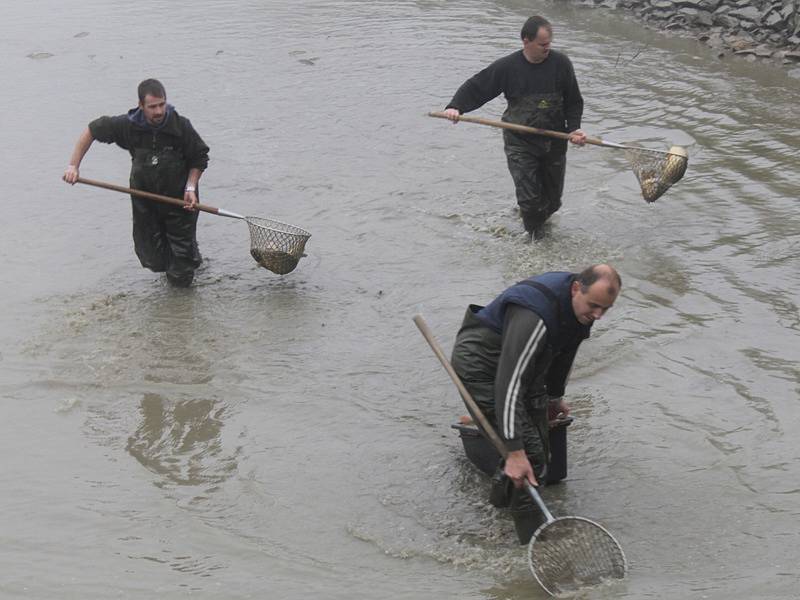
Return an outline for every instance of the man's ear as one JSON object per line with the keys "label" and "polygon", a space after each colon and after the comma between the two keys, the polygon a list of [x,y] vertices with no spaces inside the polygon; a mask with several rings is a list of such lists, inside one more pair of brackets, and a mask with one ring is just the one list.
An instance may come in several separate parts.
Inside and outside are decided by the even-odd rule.
{"label": "man's ear", "polygon": [[573,281],[571,285],[571,296],[574,297],[580,289],[580,283],[577,281]]}

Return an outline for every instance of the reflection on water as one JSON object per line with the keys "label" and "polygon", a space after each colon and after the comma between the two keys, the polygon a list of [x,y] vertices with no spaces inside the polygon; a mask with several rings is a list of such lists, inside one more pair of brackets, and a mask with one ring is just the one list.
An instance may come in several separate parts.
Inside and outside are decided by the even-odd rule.
{"label": "reflection on water", "polygon": [[141,465],[160,477],[155,485],[206,486],[214,487],[235,473],[237,466],[235,456],[225,456],[221,440],[225,407],[214,401],[201,399],[172,402],[157,394],[145,393],[140,405],[141,423],[128,439],[126,449]]}

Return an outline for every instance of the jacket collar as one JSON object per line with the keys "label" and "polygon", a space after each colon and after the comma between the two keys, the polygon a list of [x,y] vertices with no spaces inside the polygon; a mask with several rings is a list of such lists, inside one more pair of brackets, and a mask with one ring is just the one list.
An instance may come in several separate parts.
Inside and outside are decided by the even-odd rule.
{"label": "jacket collar", "polygon": [[162,123],[157,126],[153,126],[146,121],[143,111],[138,107],[133,108],[128,111],[128,119],[136,128],[149,132],[162,132],[177,136],[181,135],[181,131],[178,125],[178,113],[171,104],[167,104],[166,111],[166,115]]}

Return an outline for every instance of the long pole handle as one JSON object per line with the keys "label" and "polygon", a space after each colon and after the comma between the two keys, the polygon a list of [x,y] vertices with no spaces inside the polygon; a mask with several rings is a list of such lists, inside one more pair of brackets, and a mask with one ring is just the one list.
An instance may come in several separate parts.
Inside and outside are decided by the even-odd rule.
{"label": "long pole handle", "polygon": [[413,320],[456,386],[469,411],[478,423],[485,434],[503,458],[505,459],[508,453],[505,445],[492,426],[483,414],[469,392],[463,384],[449,361],[444,354],[442,350],[424,319],[421,315],[414,315]]}
{"label": "long pole handle", "polygon": [[[90,179],[83,178],[79,177],[76,181],[83,184],[120,192],[172,205],[181,207],[185,206],[185,202],[181,199],[175,198],[154,193]],[[202,211],[221,216],[227,216],[235,218],[245,218],[240,215],[212,206],[201,204],[197,204],[196,208]]]}
{"label": "long pole handle", "polygon": [[[508,456],[508,452],[503,442],[476,403],[469,392],[463,384],[450,362],[446,357],[427,324],[420,314],[414,316],[413,320],[456,386],[470,413],[477,422],[485,434],[504,459]],[[548,522],[556,520],[547,508],[536,489],[530,482],[526,481],[526,489],[538,506]]]}
{"label": "long pole handle", "polygon": [[[538,135],[555,138],[568,140],[570,136],[566,133],[536,128],[503,121],[492,120],[479,117],[474,117],[463,115],[458,115],[458,121],[462,121],[505,129],[522,133]],[[600,146],[615,147],[621,147],[621,145],[605,141],[600,138],[587,136],[585,142],[591,144]],[[444,112],[429,112],[427,116],[446,119],[450,119]]]}

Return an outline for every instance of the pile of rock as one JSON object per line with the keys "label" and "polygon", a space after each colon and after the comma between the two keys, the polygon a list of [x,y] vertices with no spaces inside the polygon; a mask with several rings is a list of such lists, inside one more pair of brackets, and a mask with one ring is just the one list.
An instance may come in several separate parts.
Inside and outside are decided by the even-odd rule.
{"label": "pile of rock", "polygon": [[576,0],[581,4],[621,10],[634,15],[648,25],[661,29],[692,35],[716,50],[720,57],[730,54],[738,55],[753,61],[761,59],[789,65],[800,64],[800,0]]}

